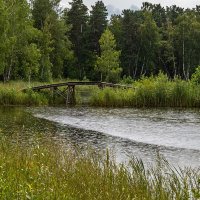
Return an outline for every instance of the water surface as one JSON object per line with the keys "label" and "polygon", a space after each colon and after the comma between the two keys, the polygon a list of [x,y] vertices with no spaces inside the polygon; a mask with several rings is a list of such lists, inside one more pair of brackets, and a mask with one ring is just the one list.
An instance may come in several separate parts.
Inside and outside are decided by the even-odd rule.
{"label": "water surface", "polygon": [[[70,138],[80,144],[89,144],[99,149],[112,148],[115,152],[117,157],[120,160],[126,161],[130,157],[135,156],[139,157],[148,162],[155,160],[158,151],[174,165],[187,166],[199,166],[200,162],[200,114],[199,110],[183,110],[161,109],[112,109],[79,107],[81,108],[55,108],[33,109],[32,112],[36,117],[45,119],[56,122],[62,127],[62,135]],[[84,133],[68,134],[64,131],[66,127],[73,127],[78,129],[85,130]]]}
{"label": "water surface", "polygon": [[74,108],[24,108],[2,107],[0,110],[0,129],[6,134],[11,134],[20,133],[21,138],[27,141],[38,132],[52,138],[63,142],[67,144],[72,144],[83,148],[89,146],[99,151],[106,150],[107,148],[111,149],[118,162],[127,162],[131,157],[135,156],[142,159],[146,163],[153,163],[156,159],[158,152],[162,155],[172,164],[176,166],[187,167],[200,167],[200,115],[199,110],[183,110],[161,109],[109,109],[80,107]]}

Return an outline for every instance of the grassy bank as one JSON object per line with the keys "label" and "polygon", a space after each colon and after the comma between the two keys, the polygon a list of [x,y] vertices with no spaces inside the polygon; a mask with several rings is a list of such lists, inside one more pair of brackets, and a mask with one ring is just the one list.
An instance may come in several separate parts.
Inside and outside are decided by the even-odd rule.
{"label": "grassy bank", "polygon": [[[129,166],[119,165],[110,159],[108,153],[104,156],[97,155],[96,153],[89,152],[83,155],[73,149],[67,150],[51,141],[48,141],[42,138],[33,140],[29,146],[24,143],[20,143],[17,138],[9,138],[1,135],[0,144],[0,199],[73,199],[94,200],[92,199],[113,200],[143,199],[152,200],[170,200],[174,199],[179,200],[198,199],[200,196],[200,174],[199,170],[195,170],[189,169],[177,171],[168,165],[166,161],[159,160],[155,167],[144,168],[143,162],[136,159],[131,160]],[[18,141],[13,143],[12,140]]]}
{"label": "grassy bank", "polygon": [[[48,101],[43,94],[39,94],[32,91],[31,90],[26,92],[26,93],[21,90],[28,87],[28,83],[24,82],[19,82],[19,81],[17,82],[11,82],[6,84],[0,83],[0,105],[25,105],[29,106],[33,105],[36,106],[40,105],[44,105],[48,104]],[[36,82],[35,84],[37,84]]]}
{"label": "grassy bank", "polygon": [[93,94],[90,101],[91,105],[95,106],[114,107],[122,107],[126,106],[131,107],[184,107],[189,108],[196,107],[200,107],[200,85],[194,83],[190,81],[186,81],[178,79],[172,80],[173,81],[168,80],[167,76],[161,74],[157,77],[143,78],[138,81],[134,82],[133,89],[124,90],[120,89],[114,89],[107,88],[103,90],[96,90]]}
{"label": "grassy bank", "polygon": [[[174,80],[169,80],[165,75],[161,74],[156,77],[145,78],[145,77],[140,80],[133,83],[133,88],[129,89],[120,89],[106,88],[102,90],[96,87],[84,86],[76,86],[76,95],[77,103],[81,105],[86,103],[93,106],[108,107],[186,107],[184,108],[200,107],[200,85],[195,83],[191,81],[185,81],[177,78]],[[26,93],[22,92],[22,89],[27,88],[28,84],[24,82],[12,82],[8,84],[0,84],[0,105],[24,105],[28,106],[53,105],[65,105],[65,101],[64,98],[57,96],[59,95],[54,96],[50,90],[45,90],[38,93],[30,90],[29,89]],[[45,83],[32,83],[32,86],[40,85]]]}
{"label": "grassy bank", "polygon": [[[7,106],[14,105],[35,106],[61,105],[65,105],[66,103],[64,98],[60,96],[55,94],[53,96],[53,92],[48,89],[46,90],[42,90],[39,92],[35,92],[31,90],[28,89],[29,88],[35,86],[47,84],[52,84],[50,83],[33,82],[30,86],[29,83],[21,81],[12,81],[6,84],[0,83],[0,105]],[[76,102],[79,104],[85,103],[85,98],[92,93],[97,89],[96,87],[86,86],[77,86],[76,89]],[[73,80],[61,80],[59,81],[55,81],[52,83],[59,83],[69,81],[75,81]],[[24,93],[23,88],[28,90]],[[60,90],[65,89],[64,87]]]}
{"label": "grassy bank", "polygon": [[[12,82],[4,84],[2,82],[0,85],[0,105],[16,105],[35,106],[53,105],[55,104],[59,105],[60,104],[65,104],[65,103],[64,99],[57,96],[53,96],[52,92],[50,90],[46,90],[39,92],[35,92],[27,88],[31,88],[29,87],[45,84],[49,84],[47,83],[34,82],[30,85],[26,82],[18,81],[14,81]],[[26,92],[22,91],[24,90],[22,89],[28,89]]]}

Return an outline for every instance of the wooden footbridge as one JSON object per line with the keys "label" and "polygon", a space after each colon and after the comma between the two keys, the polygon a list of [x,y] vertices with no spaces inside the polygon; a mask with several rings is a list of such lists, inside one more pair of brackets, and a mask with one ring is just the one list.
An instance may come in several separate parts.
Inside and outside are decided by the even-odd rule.
{"label": "wooden footbridge", "polygon": [[[55,84],[43,85],[30,88],[34,91],[40,92],[42,90],[46,89],[50,89],[53,93],[63,97],[66,101],[66,104],[76,104],[75,91],[75,87],[78,86],[96,86],[102,89],[106,87],[117,88],[121,88],[126,89],[131,88],[133,87],[125,85],[117,84],[102,82],[64,82],[66,83],[61,83]],[[62,90],[59,89],[62,88],[64,87],[64,89]]]}

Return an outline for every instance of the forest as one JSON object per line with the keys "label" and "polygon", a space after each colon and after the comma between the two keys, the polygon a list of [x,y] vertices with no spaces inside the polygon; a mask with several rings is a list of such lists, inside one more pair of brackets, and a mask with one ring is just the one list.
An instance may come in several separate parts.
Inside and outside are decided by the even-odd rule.
{"label": "forest", "polygon": [[178,77],[188,81],[200,63],[200,5],[192,9],[186,9],[174,5],[167,7],[163,7],[159,4],[153,4],[144,2],[140,10],[123,10],[121,15],[112,15],[109,19],[106,7],[102,1],[97,1],[89,10],[82,0],[72,0],[69,4],[69,8],[61,8],[60,4],[60,0],[32,0],[30,3],[25,0],[0,0],[0,81],[7,82],[11,80],[40,81],[47,82],[55,79],[66,78],[80,80],[88,80],[117,82],[123,78],[131,78],[136,80],[143,76],[158,75],[161,71],[171,79]]}
{"label": "forest", "polygon": [[164,7],[160,4],[155,4],[144,2],[139,10],[125,9],[121,14],[110,15],[103,1],[98,1],[89,8],[84,4],[83,0],[71,0],[66,8],[61,6],[61,0],[0,0],[0,199],[21,199],[36,200],[41,199],[94,200],[200,200],[200,72],[200,5],[189,9],[171,5]]}

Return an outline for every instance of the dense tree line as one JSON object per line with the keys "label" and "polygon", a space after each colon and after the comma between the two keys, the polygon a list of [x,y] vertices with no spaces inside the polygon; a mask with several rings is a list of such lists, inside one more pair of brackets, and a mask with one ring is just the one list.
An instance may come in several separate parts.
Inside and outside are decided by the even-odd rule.
{"label": "dense tree line", "polygon": [[56,78],[65,78],[99,80],[104,80],[117,82],[120,77],[131,77],[136,79],[144,75],[148,76],[152,74],[158,74],[161,70],[171,78],[178,76],[187,80],[200,64],[200,5],[193,9],[185,9],[177,6],[163,7],[159,4],[153,4],[145,2],[140,10],[124,10],[121,15],[113,15],[109,20],[106,7],[102,1],[97,1],[90,10],[84,4],[82,0],[72,0],[69,8],[63,10],[60,6],[60,0],[32,0],[31,2],[24,0],[0,0],[0,80],[5,81],[22,79],[23,80],[29,80],[49,81]]}

